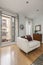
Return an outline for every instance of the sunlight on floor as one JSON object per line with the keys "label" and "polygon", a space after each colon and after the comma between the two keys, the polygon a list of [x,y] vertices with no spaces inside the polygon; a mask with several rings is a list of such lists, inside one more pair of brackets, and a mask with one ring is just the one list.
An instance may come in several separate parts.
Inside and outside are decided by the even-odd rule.
{"label": "sunlight on floor", "polygon": [[[10,46],[7,50],[6,52],[6,49],[2,49],[1,56],[1,65],[12,65],[10,64],[11,62],[11,57],[10,50]],[[4,54],[3,52],[4,50]]]}

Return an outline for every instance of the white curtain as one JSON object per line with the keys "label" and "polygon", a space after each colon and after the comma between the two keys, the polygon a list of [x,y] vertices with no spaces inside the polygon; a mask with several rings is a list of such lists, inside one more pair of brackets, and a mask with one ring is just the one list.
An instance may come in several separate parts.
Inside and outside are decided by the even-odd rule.
{"label": "white curtain", "polygon": [[32,21],[31,20],[27,20],[26,23],[26,35],[32,35]]}

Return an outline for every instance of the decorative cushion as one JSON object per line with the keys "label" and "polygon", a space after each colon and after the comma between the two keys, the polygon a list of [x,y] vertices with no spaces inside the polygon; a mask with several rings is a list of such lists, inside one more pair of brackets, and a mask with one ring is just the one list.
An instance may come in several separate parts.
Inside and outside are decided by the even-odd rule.
{"label": "decorative cushion", "polygon": [[26,34],[25,39],[27,39],[27,35]]}
{"label": "decorative cushion", "polygon": [[21,36],[21,38],[24,38],[28,40],[28,41],[32,41],[32,39],[31,35],[27,35],[25,36]]}
{"label": "decorative cushion", "polygon": [[21,36],[21,38],[25,38],[25,36]]}
{"label": "decorative cushion", "polygon": [[27,35],[27,39],[28,41],[32,41],[32,39],[31,35]]}

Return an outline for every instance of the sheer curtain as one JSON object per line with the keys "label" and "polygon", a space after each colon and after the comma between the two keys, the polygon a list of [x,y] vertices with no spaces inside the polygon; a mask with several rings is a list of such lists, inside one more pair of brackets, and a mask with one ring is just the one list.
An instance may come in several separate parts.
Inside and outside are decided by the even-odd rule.
{"label": "sheer curtain", "polygon": [[32,21],[31,20],[27,20],[26,23],[26,35],[32,35]]}

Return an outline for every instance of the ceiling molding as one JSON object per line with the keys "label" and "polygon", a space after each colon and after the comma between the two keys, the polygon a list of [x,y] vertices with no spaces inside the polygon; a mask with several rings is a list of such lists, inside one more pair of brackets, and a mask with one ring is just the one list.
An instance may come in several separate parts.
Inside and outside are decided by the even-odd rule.
{"label": "ceiling molding", "polygon": [[18,16],[18,13],[15,13],[7,9],[0,7],[0,9],[2,12],[2,14],[5,14],[11,16]]}
{"label": "ceiling molding", "polygon": [[30,17],[25,16],[25,20],[26,19],[33,21],[33,18],[28,18]]}

